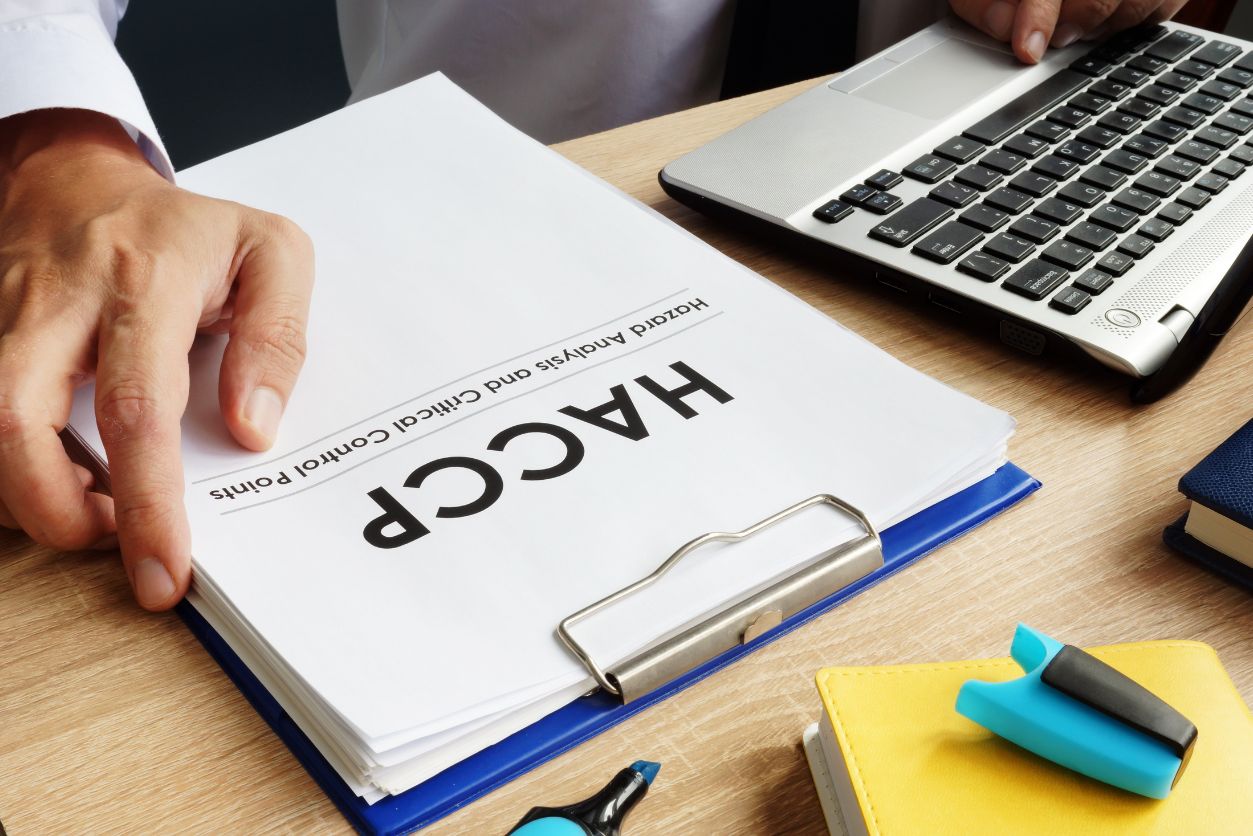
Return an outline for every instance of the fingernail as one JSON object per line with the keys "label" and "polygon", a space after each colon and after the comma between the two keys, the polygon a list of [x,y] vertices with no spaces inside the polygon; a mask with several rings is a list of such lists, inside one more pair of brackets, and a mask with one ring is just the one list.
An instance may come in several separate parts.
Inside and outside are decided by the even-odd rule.
{"label": "fingernail", "polygon": [[990,5],[985,13],[984,20],[985,28],[996,38],[1000,40],[1008,40],[1016,14],[1017,9],[1015,5],[1004,0],[998,0]]}
{"label": "fingernail", "polygon": [[155,558],[145,558],[136,565],[134,573],[135,592],[140,605],[150,609],[162,606],[172,598],[176,590],[173,580],[163,565]]}
{"label": "fingernail", "polygon": [[1038,30],[1030,34],[1026,40],[1024,46],[1025,50],[1031,57],[1034,62],[1040,61],[1044,54],[1046,47],[1046,42],[1044,34]]}
{"label": "fingernail", "polygon": [[250,423],[271,443],[275,439],[283,410],[283,401],[277,392],[269,387],[262,386],[256,388],[251,394],[246,402],[244,417]]}
{"label": "fingernail", "polygon": [[1083,35],[1082,31],[1077,25],[1070,23],[1063,23],[1055,29],[1051,44],[1055,48],[1064,48],[1076,42]]}

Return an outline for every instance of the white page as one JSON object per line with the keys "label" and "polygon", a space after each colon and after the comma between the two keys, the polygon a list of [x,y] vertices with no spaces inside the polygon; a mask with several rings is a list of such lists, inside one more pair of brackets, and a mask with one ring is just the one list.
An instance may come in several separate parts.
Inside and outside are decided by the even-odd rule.
{"label": "white page", "polygon": [[[650,571],[677,546],[706,530],[740,528],[813,493],[832,492],[864,508],[879,526],[913,513],[920,498],[943,496],[975,460],[993,470],[1013,425],[1008,416],[918,374],[501,123],[441,77],[430,77],[185,173],[184,186],[289,215],[315,239],[319,281],[313,304],[309,360],[272,453],[250,454],[231,443],[217,410],[215,373],[222,342],[202,341],[193,352],[192,402],[184,421],[187,492],[197,566],[290,668],[364,738],[421,737],[516,705],[515,691],[569,687],[587,676],[552,635],[558,619]],[[589,625],[588,641],[609,659],[783,571],[854,532],[837,519],[812,515],[762,544],[749,543],[682,568],[634,620],[641,635]],[[483,480],[463,470],[437,473],[418,490],[401,486],[416,467],[449,456],[474,457],[500,472],[504,492],[490,508],[465,518],[436,518],[435,507],[468,502],[482,491]],[[520,481],[520,470],[552,466],[563,447],[552,437],[522,436],[500,453],[485,449],[496,433],[524,422],[546,422],[571,430],[586,448],[580,466],[557,479]],[[380,510],[367,493],[383,486],[431,530],[405,547],[383,550],[366,544],[361,530]],[[634,441],[562,414],[560,407],[601,405],[620,384],[636,406],[649,437]],[[733,397],[723,404],[703,391],[685,399],[698,414],[686,419],[634,381],[645,374],[667,388],[678,385],[681,361]],[[437,401],[473,391],[478,400],[399,432],[391,423]],[[292,483],[214,500],[211,492],[281,473]],[[299,464],[355,439],[365,445],[301,478]],[[77,404],[73,425],[97,445],[86,392]],[[529,376],[490,392],[486,383],[525,368]],[[567,349],[571,360],[549,369],[541,362]],[[590,353],[579,349],[614,336]]]}

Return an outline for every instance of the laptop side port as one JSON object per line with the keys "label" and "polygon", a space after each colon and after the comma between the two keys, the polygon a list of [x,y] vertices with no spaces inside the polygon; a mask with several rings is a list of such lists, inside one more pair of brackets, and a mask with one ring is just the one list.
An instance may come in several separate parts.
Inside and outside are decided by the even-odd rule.
{"label": "laptop side port", "polygon": [[1047,340],[1046,336],[1042,333],[1007,320],[1001,320],[999,324],[999,333],[1001,341],[1005,344],[1029,354],[1037,356],[1043,354]]}
{"label": "laptop side port", "polygon": [[928,300],[931,304],[951,312],[961,315],[966,313],[959,301],[952,297],[946,295],[942,295],[934,291],[928,292]]}

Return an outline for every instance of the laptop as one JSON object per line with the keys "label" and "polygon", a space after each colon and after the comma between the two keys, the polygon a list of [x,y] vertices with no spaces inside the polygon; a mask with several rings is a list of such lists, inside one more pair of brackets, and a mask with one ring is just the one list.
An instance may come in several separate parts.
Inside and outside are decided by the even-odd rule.
{"label": "laptop", "polygon": [[1253,96],[1253,43],[1174,24],[1139,26],[1098,45],[1082,43],[1049,52],[1040,64],[1028,67],[1017,62],[1008,48],[950,17],[668,164],[659,175],[666,193],[700,211],[782,236],[794,245],[823,254],[841,269],[958,315],[974,326],[989,329],[1006,345],[1032,355],[1067,354],[1093,359],[1140,382],[1181,372],[1171,366],[1198,365],[1248,305],[1253,222]]}

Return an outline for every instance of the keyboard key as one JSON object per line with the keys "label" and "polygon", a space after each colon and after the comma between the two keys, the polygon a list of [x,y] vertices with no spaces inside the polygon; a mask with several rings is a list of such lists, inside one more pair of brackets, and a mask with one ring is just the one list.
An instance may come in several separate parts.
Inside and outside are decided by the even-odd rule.
{"label": "keyboard key", "polygon": [[1140,227],[1136,233],[1156,242],[1164,240],[1172,234],[1174,230],[1174,226],[1170,223],[1159,218],[1148,218]]}
{"label": "keyboard key", "polygon": [[1156,83],[1164,87],[1181,92],[1187,92],[1199,83],[1197,79],[1174,71],[1161,74],[1163,75],[1157,76]]}
{"label": "keyboard key", "polygon": [[1088,75],[1065,68],[1002,107],[963,132],[966,136],[991,145],[999,142],[1053,106],[1067,99],[1090,81]]}
{"label": "keyboard key", "polygon": [[1091,298],[1087,292],[1076,286],[1072,285],[1061,289],[1049,302],[1050,307],[1070,315],[1076,314],[1090,302]]}
{"label": "keyboard key", "polygon": [[1218,80],[1211,80],[1200,88],[1201,93],[1218,98],[1226,102],[1232,101],[1242,94],[1242,88],[1237,85]]}
{"label": "keyboard key", "polygon": [[1233,161],[1245,165],[1253,164],[1253,146],[1249,145],[1243,145],[1233,150],[1228,158]]}
{"label": "keyboard key", "polygon": [[1146,237],[1136,234],[1132,234],[1123,239],[1117,246],[1117,250],[1138,259],[1142,257],[1152,250],[1155,245],[1153,241]]}
{"label": "keyboard key", "polygon": [[1243,172],[1246,167],[1237,161],[1228,158],[1218,162],[1213,166],[1212,171],[1230,179],[1237,179]]}
{"label": "keyboard key", "polygon": [[1199,79],[1206,79],[1214,73],[1214,66],[1191,60],[1178,62],[1174,67],[1174,71],[1189,75]]}
{"label": "keyboard key", "polygon": [[1162,197],[1167,197],[1173,194],[1182,187],[1182,181],[1175,177],[1156,171],[1149,171],[1141,175],[1134,183],[1135,188]]}
{"label": "keyboard key", "polygon": [[1170,223],[1177,226],[1180,225],[1190,218],[1193,212],[1192,209],[1177,202],[1173,202],[1163,207],[1158,213],[1157,217]]}
{"label": "keyboard key", "polygon": [[848,203],[838,200],[831,200],[814,210],[813,216],[819,220],[828,223],[835,223],[847,217],[853,213],[853,207]]}
{"label": "keyboard key", "polygon": [[1201,124],[1205,121],[1206,114],[1200,111],[1190,108],[1179,106],[1168,109],[1163,115],[1163,119],[1181,125],[1187,128],[1194,128]]}
{"label": "keyboard key", "polygon": [[1203,43],[1205,39],[1199,35],[1180,30],[1175,30],[1145,50],[1145,54],[1167,61],[1176,61]]}
{"label": "keyboard key", "polygon": [[1106,154],[1102,161],[1102,165],[1130,174],[1136,174],[1148,164],[1148,157],[1121,149],[1116,149]]}
{"label": "keyboard key", "polygon": [[928,194],[933,199],[957,208],[963,207],[977,199],[979,193],[976,189],[950,181],[945,181],[939,185]]}
{"label": "keyboard key", "polygon": [[1101,271],[1115,277],[1119,277],[1125,274],[1134,264],[1135,259],[1126,254],[1116,251],[1111,251],[1102,257],[1095,266]]}
{"label": "keyboard key", "polygon": [[1133,89],[1131,85],[1117,82],[1108,78],[1102,78],[1092,83],[1085,92],[1112,101],[1120,100],[1128,95]]}
{"label": "keyboard key", "polygon": [[1237,67],[1233,67],[1227,69],[1218,76],[1219,79],[1225,82],[1236,85],[1242,89],[1246,89],[1253,85],[1253,71],[1241,69]]}
{"label": "keyboard key", "polygon": [[1067,240],[1061,240],[1051,244],[1041,252],[1041,258],[1046,259],[1060,265],[1068,270],[1078,269],[1088,263],[1096,256],[1092,249]]}
{"label": "keyboard key", "polygon": [[1211,200],[1211,195],[1203,190],[1195,187],[1190,187],[1185,189],[1176,197],[1176,201],[1192,209],[1199,209],[1205,206]]}
{"label": "keyboard key", "polygon": [[1094,77],[1099,77],[1103,75],[1114,67],[1114,63],[1106,59],[1089,54],[1076,60],[1069,65],[1069,69]]}
{"label": "keyboard key", "polygon": [[1049,143],[1042,139],[1028,135],[1024,133],[1012,137],[1004,143],[1003,148],[1015,154],[1028,158],[1035,158],[1048,151]]}
{"label": "keyboard key", "polygon": [[1094,268],[1090,268],[1078,276],[1073,284],[1091,295],[1099,295],[1113,283],[1113,277]]}
{"label": "keyboard key", "polygon": [[1108,78],[1113,81],[1133,87],[1137,87],[1147,82],[1151,78],[1151,74],[1130,67],[1122,66],[1108,74]]}
{"label": "keyboard key", "polygon": [[1232,131],[1242,136],[1248,133],[1253,126],[1253,118],[1243,115],[1230,112],[1221,115],[1214,120],[1213,125],[1220,128]]}
{"label": "keyboard key", "polygon": [[1084,221],[1073,226],[1066,232],[1066,238],[1095,251],[1103,250],[1117,238],[1116,234],[1107,228]]}
{"label": "keyboard key", "polygon": [[1142,122],[1142,118],[1120,111],[1116,111],[1105,115],[1098,120],[1097,125],[1103,128],[1123,134],[1136,130]]}
{"label": "keyboard key", "polygon": [[1115,205],[1140,214],[1147,214],[1155,210],[1161,204],[1161,198],[1156,195],[1130,186],[1117,194],[1110,201]]}
{"label": "keyboard key", "polygon": [[1028,215],[1016,220],[1009,229],[1010,233],[1039,244],[1045,243],[1057,235],[1060,230],[1060,226],[1054,222]]}
{"label": "keyboard key", "polygon": [[980,160],[980,165],[1005,174],[1011,174],[1019,170],[1026,164],[1027,160],[1025,156],[1011,153],[1002,149],[996,149],[983,156]]}
{"label": "keyboard key", "polygon": [[971,165],[956,174],[954,180],[982,191],[989,189],[1002,181],[1003,175],[979,165]]}
{"label": "keyboard key", "polygon": [[867,210],[875,214],[884,215],[891,213],[900,207],[902,203],[901,198],[896,195],[886,192],[878,192],[862,202],[862,207]]}
{"label": "keyboard key", "polygon": [[1169,62],[1149,55],[1140,55],[1127,62],[1128,67],[1150,74],[1157,74],[1169,66]]}
{"label": "keyboard key", "polygon": [[1043,120],[1034,123],[1025,129],[1026,133],[1049,142],[1055,142],[1064,138],[1070,134],[1071,130],[1065,126]]}
{"label": "keyboard key", "polygon": [[862,206],[866,200],[878,193],[878,190],[866,184],[856,184],[843,193],[839,199],[855,206]]}
{"label": "keyboard key", "polygon": [[1241,54],[1242,50],[1234,44],[1218,41],[1210,41],[1190,56],[1192,60],[1206,63],[1221,67],[1229,63]]}
{"label": "keyboard key", "polygon": [[1220,150],[1210,144],[1188,139],[1173,150],[1179,156],[1203,164],[1208,164],[1218,157]]}
{"label": "keyboard key", "polygon": [[1141,119],[1149,119],[1154,117],[1161,111],[1161,106],[1157,104],[1138,97],[1122,101],[1118,106],[1118,110],[1124,112],[1131,114]]}
{"label": "keyboard key", "polygon": [[1179,92],[1160,85],[1151,85],[1140,89],[1137,93],[1137,98],[1145,100],[1159,106],[1166,106],[1174,103],[1179,97]]}
{"label": "keyboard key", "polygon": [[1013,178],[1007,185],[1013,189],[1036,198],[1041,197],[1056,188],[1058,182],[1051,178],[1032,172],[1022,172]]}
{"label": "keyboard key", "polygon": [[1076,137],[1081,141],[1106,150],[1114,146],[1120,141],[1122,134],[1116,131],[1097,125],[1093,125],[1082,130]]}
{"label": "keyboard key", "polygon": [[1194,136],[1197,140],[1211,144],[1223,149],[1230,148],[1239,138],[1235,132],[1219,127],[1209,125],[1196,132]]}
{"label": "keyboard key", "polygon": [[1201,93],[1194,93],[1187,96],[1181,103],[1183,107],[1198,111],[1210,115],[1215,114],[1225,106],[1225,102],[1221,99],[1214,96]]}
{"label": "keyboard key", "polygon": [[1058,180],[1065,180],[1074,174],[1081,166],[1077,163],[1053,154],[1037,160],[1032,167],[1033,171],[1052,177]]}
{"label": "keyboard key", "polygon": [[1100,155],[1100,149],[1095,146],[1084,143],[1075,139],[1071,139],[1062,143],[1055,149],[1054,153],[1063,158],[1082,164],[1090,162]]}
{"label": "keyboard key", "polygon": [[1127,150],[1153,158],[1159,156],[1166,151],[1169,146],[1166,142],[1149,136],[1145,134],[1137,134],[1127,140],[1122,147]]}
{"label": "keyboard key", "polygon": [[1127,178],[1125,174],[1102,166],[1094,166],[1081,173],[1080,181],[1108,190],[1116,189],[1123,184]]}
{"label": "keyboard key", "polygon": [[1072,182],[1067,184],[1058,192],[1058,196],[1064,200],[1081,205],[1086,208],[1090,208],[1101,202],[1107,192],[1102,188],[1078,182]]}
{"label": "keyboard key", "polygon": [[1076,109],[1081,110],[1094,115],[1102,113],[1111,107],[1111,101],[1107,99],[1092,95],[1088,93],[1079,93],[1067,102],[1067,106]]}
{"label": "keyboard key", "polygon": [[912,248],[912,252],[925,258],[944,264],[951,264],[983,236],[980,231],[956,221],[951,221],[944,224],[924,238]]}
{"label": "keyboard key", "polygon": [[994,256],[1013,263],[1018,263],[1035,249],[1035,245],[1025,239],[1005,233],[1001,233],[990,239],[983,247],[984,251]]}
{"label": "keyboard key", "polygon": [[1154,170],[1186,180],[1194,176],[1202,168],[1199,163],[1176,155],[1172,155],[1159,160],[1154,167]]}
{"label": "keyboard key", "polygon": [[1213,194],[1219,193],[1225,189],[1230,182],[1229,178],[1213,172],[1208,172],[1199,176],[1195,183],[1195,186]]}
{"label": "keyboard key", "polygon": [[912,202],[885,220],[869,232],[869,236],[897,247],[903,247],[911,243],[951,214],[954,210],[928,198],[921,198]]}
{"label": "keyboard key", "polygon": [[1010,263],[980,251],[976,251],[965,257],[957,266],[957,270],[987,282],[994,281],[1011,269]]}
{"label": "keyboard key", "polygon": [[990,192],[985,198],[985,202],[992,206],[1013,214],[1023,211],[1033,201],[1030,196],[1012,189],[1002,187]]}
{"label": "keyboard key", "polygon": [[881,170],[866,178],[864,182],[869,185],[881,190],[889,190],[904,181],[901,175],[887,169],[881,169]]}
{"label": "keyboard key", "polygon": [[1050,120],[1071,128],[1077,128],[1087,123],[1091,119],[1091,115],[1083,111],[1066,106],[1055,109],[1046,116]]}
{"label": "keyboard key", "polygon": [[1033,214],[1052,220],[1062,225],[1068,225],[1082,214],[1082,208],[1078,205],[1055,198],[1045,198],[1033,209]]}
{"label": "keyboard key", "polygon": [[970,207],[958,217],[962,222],[987,232],[994,231],[1008,222],[1010,215],[1003,211],[981,203]]}
{"label": "keyboard key", "polygon": [[986,146],[982,143],[963,136],[955,136],[933,149],[933,154],[941,156],[958,163],[967,163],[986,150]]}
{"label": "keyboard key", "polygon": [[1184,136],[1187,132],[1186,128],[1175,123],[1162,120],[1151,124],[1145,127],[1145,133],[1161,139],[1168,142],[1173,142]]}
{"label": "keyboard key", "polygon": [[923,155],[903,169],[903,175],[930,184],[936,183],[952,172],[957,167],[954,163],[937,155]]}
{"label": "keyboard key", "polygon": [[1249,52],[1235,62],[1235,66],[1242,69],[1253,71],[1253,52]]}
{"label": "keyboard key", "polygon": [[1116,206],[1111,203],[1099,207],[1090,214],[1089,220],[1112,229],[1118,232],[1124,232],[1138,223],[1138,216],[1135,212]]}
{"label": "keyboard key", "polygon": [[1042,299],[1070,277],[1068,271],[1035,258],[1021,267],[1001,284],[1005,289],[1033,300]]}

